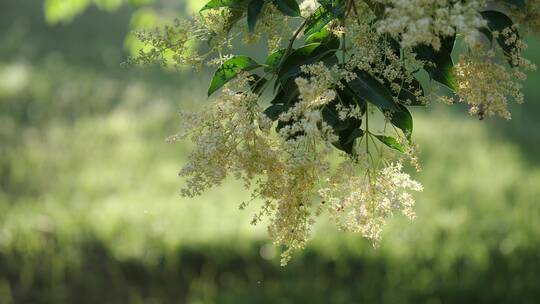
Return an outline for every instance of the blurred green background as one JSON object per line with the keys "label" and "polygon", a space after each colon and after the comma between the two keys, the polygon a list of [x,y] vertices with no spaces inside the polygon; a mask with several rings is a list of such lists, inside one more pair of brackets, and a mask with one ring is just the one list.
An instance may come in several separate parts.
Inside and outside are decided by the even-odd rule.
{"label": "blurred green background", "polygon": [[[424,170],[415,177],[425,185],[425,192],[417,196],[417,218],[413,223],[398,216],[389,222],[380,248],[375,249],[362,237],[337,232],[331,224],[320,224],[309,247],[284,268],[279,266],[279,252],[272,247],[263,227],[252,227],[249,221],[254,210],[238,211],[238,204],[250,195],[233,180],[197,199],[182,199],[178,194],[183,182],[176,175],[190,149],[190,144],[167,145],[164,140],[178,129],[178,109],[197,109],[208,102],[204,96],[209,74],[195,75],[185,71],[168,71],[155,68],[122,68],[120,64],[135,45],[127,35],[131,27],[154,25],[158,14],[173,17],[197,6],[183,1],[166,1],[141,8],[124,5],[122,0],[97,1],[105,12],[82,0],[67,13],[54,8],[61,0],[33,1],[1,0],[0,5],[0,303],[450,303],[538,303],[540,299],[540,106],[540,72],[532,73],[525,86],[526,104],[513,107],[512,121],[493,119],[481,122],[467,115],[465,107],[434,104],[431,108],[416,110],[416,139],[420,144]],[[529,57],[540,64],[540,43],[530,38]],[[128,1],[140,5],[147,1]]]}

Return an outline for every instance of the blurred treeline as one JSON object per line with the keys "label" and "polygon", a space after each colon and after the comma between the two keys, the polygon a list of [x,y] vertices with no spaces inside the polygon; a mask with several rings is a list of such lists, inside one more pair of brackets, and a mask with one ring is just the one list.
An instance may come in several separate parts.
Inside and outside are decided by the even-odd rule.
{"label": "blurred treeline", "polygon": [[[532,74],[526,86],[527,103],[513,108],[514,120],[479,122],[466,114],[465,108],[434,104],[430,109],[416,111],[416,139],[421,146],[424,169],[417,177],[427,189],[417,199],[418,218],[413,222],[397,217],[390,222],[380,248],[374,248],[361,237],[339,233],[331,224],[321,224],[314,234],[314,241],[285,268],[279,267],[278,254],[269,243],[263,227],[251,227],[249,221],[256,207],[240,212],[237,205],[249,196],[234,180],[198,199],[181,199],[177,193],[183,182],[175,174],[185,160],[190,144],[165,145],[164,139],[177,130],[177,109],[198,109],[208,102],[204,95],[208,77],[183,71],[166,71],[155,68],[140,69],[119,67],[126,55],[124,43],[134,9],[124,6],[114,12],[104,12],[91,7],[69,24],[46,24],[41,1],[1,0],[0,5],[0,303],[456,303],[537,303],[540,299],[540,133],[539,72]],[[540,43],[531,39],[530,57],[540,64]]]}

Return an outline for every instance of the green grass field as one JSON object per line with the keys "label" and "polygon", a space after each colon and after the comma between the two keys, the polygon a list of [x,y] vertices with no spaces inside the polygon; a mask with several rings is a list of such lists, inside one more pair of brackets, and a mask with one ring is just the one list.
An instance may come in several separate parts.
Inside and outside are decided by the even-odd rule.
{"label": "green grass field", "polygon": [[[124,9],[112,14],[91,10],[68,25],[47,26],[44,21],[40,2],[23,3],[13,0],[0,3],[0,303],[417,303],[537,303],[540,296],[540,102],[540,72],[533,73],[526,85],[527,103],[513,107],[514,119],[507,122],[494,119],[481,122],[468,115],[464,107],[437,104],[415,112],[415,138],[420,145],[423,171],[415,176],[426,188],[417,198],[417,219],[412,222],[398,216],[389,222],[380,248],[375,248],[359,236],[340,233],[331,224],[320,224],[307,251],[297,254],[286,268],[279,267],[279,248],[272,248],[264,226],[252,227],[249,222],[256,207],[240,212],[237,205],[250,196],[234,179],[196,199],[183,199],[178,195],[183,182],[176,174],[185,161],[190,143],[168,145],[164,139],[177,130],[179,108],[196,110],[207,102],[204,93],[209,77],[181,72],[119,67],[125,55],[122,45],[130,10]],[[540,43],[531,39],[530,57],[540,64]]]}

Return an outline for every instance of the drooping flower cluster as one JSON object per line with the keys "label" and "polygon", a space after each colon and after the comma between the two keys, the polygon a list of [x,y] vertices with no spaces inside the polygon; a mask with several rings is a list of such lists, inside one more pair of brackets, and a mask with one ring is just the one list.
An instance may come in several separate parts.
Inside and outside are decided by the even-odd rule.
{"label": "drooping flower cluster", "polygon": [[507,108],[510,98],[514,99],[517,103],[523,103],[523,96],[520,91],[521,85],[512,80],[512,75],[500,64],[493,61],[494,53],[490,51],[484,54],[484,56],[474,55],[462,55],[456,67],[456,72],[458,87],[459,101],[467,103],[471,106],[470,111],[471,115],[475,115],[482,119],[486,116],[498,115],[506,119],[510,119],[511,115]]}
{"label": "drooping flower cluster", "polygon": [[[380,239],[384,224],[396,212],[411,219],[415,217],[413,192],[422,191],[422,186],[403,171],[402,163],[407,159],[419,170],[416,145],[413,140],[413,120],[409,108],[427,105],[430,98],[416,73],[422,69],[430,76],[433,85],[441,84],[454,92],[454,97],[439,97],[450,102],[456,100],[471,105],[471,113],[480,117],[498,115],[509,119],[508,104],[510,100],[523,101],[519,82],[525,79],[525,72],[535,67],[521,55],[526,47],[510,17],[499,11],[489,10],[493,5],[484,0],[461,1],[455,0],[305,0],[300,3],[289,0],[237,0],[219,1],[211,0],[192,21],[179,21],[173,26],[137,36],[147,45],[132,62],[145,63],[156,61],[167,65],[218,66],[208,91],[209,95],[221,91],[210,105],[198,114],[182,113],[182,130],[170,140],[192,140],[196,145],[180,174],[187,179],[182,195],[193,197],[221,183],[229,176],[242,180],[252,194],[252,200],[241,203],[241,209],[256,201],[263,203],[251,222],[256,225],[266,217],[270,219],[268,230],[275,243],[287,247],[282,254],[282,264],[288,263],[291,252],[305,247],[317,216],[325,215],[332,217],[340,229],[359,233],[376,244]],[[496,1],[510,16],[528,26],[534,34],[540,30],[534,15],[538,16],[538,1],[526,1],[527,12],[519,2]],[[254,43],[265,40],[269,53],[262,61],[241,55],[233,55],[235,41]],[[455,65],[451,56],[458,42],[464,50]],[[269,94],[273,96],[268,104],[266,98]]]}
{"label": "drooping flower cluster", "polygon": [[456,91],[459,101],[470,105],[470,114],[482,118],[497,115],[508,120],[512,117],[508,109],[509,102],[513,100],[518,103],[523,103],[524,97],[521,91],[522,86],[520,82],[526,79],[525,71],[535,70],[536,66],[521,56],[522,52],[528,46],[517,36],[515,27],[503,29],[501,33],[493,32],[496,38],[500,37],[508,48],[507,57],[512,69],[506,67],[496,59],[496,53],[493,49],[485,51],[480,43],[471,47],[471,52],[461,55],[458,62],[455,66],[455,73],[458,87]]}
{"label": "drooping flower cluster", "polygon": [[386,219],[392,215],[394,211],[400,212],[410,219],[414,219],[415,213],[413,209],[415,202],[413,196],[407,191],[423,191],[421,184],[411,179],[409,175],[402,172],[402,163],[391,163],[380,171],[359,176],[354,173],[359,168],[349,161],[341,164],[337,174],[327,180],[329,187],[319,191],[333,217],[335,217],[341,229],[360,233],[363,236],[376,242],[380,240],[382,229]]}

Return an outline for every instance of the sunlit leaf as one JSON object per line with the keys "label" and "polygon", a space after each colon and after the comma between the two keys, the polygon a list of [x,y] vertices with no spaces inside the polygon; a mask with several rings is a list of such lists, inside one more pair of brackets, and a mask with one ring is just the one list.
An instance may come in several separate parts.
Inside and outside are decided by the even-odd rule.
{"label": "sunlit leaf", "polygon": [[264,67],[265,72],[270,72],[276,70],[283,57],[286,51],[286,49],[281,49],[269,55],[265,63],[265,69]]}
{"label": "sunlit leaf", "polygon": [[324,28],[317,32],[315,33],[306,38],[306,44],[314,43],[318,43],[326,45],[328,48],[333,49],[338,49],[340,45],[340,39],[336,35],[326,28]]}
{"label": "sunlit leaf", "polygon": [[323,7],[320,7],[308,17],[304,32],[305,35],[310,35],[320,31],[322,29],[331,21],[334,19],[334,16],[327,10]]}
{"label": "sunlit leaf", "polygon": [[245,8],[248,0],[210,0],[200,11],[211,9],[227,7],[230,8]]}
{"label": "sunlit leaf", "polygon": [[210,87],[208,91],[208,95],[211,95],[229,81],[237,76],[240,71],[248,71],[260,67],[259,64],[249,57],[245,56],[235,56],[230,59],[224,62],[222,66],[217,70],[212,79]]}
{"label": "sunlit leaf", "polygon": [[376,138],[387,146],[402,153],[404,153],[404,149],[400,143],[394,138],[389,136],[381,135],[374,135]]}

